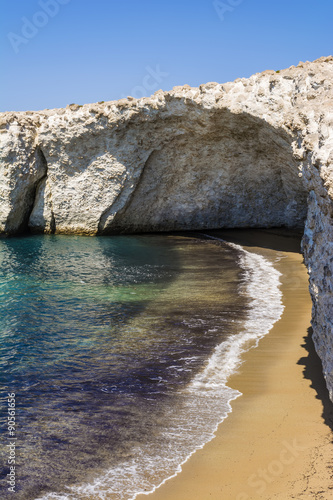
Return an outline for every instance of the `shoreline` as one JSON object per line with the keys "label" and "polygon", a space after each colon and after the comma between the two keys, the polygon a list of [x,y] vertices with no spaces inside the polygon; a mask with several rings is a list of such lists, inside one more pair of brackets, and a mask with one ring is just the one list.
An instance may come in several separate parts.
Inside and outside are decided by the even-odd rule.
{"label": "shoreline", "polygon": [[299,249],[299,238],[282,235],[277,231],[233,230],[214,232],[216,236],[244,246],[245,250],[257,252],[270,260],[276,261],[277,249],[282,258],[273,264],[281,273],[284,313],[268,334],[260,340],[259,346],[241,355],[243,363],[236,373],[229,378],[228,386],[241,392],[242,396],[231,402],[232,411],[219,427],[215,438],[189,458],[178,475],[166,481],[151,494],[138,494],[135,499],[168,500],[194,500],[217,499],[230,500],[303,498],[327,500],[333,493],[333,481],[330,467],[333,457],[331,446],[333,412],[322,373],[319,359],[315,352],[310,335],[311,301],[308,290],[308,277]]}

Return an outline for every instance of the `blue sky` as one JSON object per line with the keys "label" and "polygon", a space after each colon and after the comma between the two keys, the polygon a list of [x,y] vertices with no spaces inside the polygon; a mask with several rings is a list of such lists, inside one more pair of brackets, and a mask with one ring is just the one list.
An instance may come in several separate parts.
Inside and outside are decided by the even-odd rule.
{"label": "blue sky", "polygon": [[176,85],[188,84],[194,86],[210,81],[225,82],[268,69],[281,69],[302,61],[311,60],[332,54],[333,32],[332,28],[333,4],[332,0],[214,0],[63,0],[1,0],[2,12],[0,23],[2,74],[0,85],[0,111],[15,110],[34,110],[66,106],[71,103],[84,103],[117,99],[129,95],[139,97],[150,94],[159,89],[167,90]]}

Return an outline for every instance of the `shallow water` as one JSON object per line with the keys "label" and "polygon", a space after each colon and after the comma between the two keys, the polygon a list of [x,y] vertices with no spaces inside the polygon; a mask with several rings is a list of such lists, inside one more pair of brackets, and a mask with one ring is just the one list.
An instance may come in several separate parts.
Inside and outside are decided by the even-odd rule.
{"label": "shallow water", "polygon": [[[234,369],[226,360],[237,358],[230,348],[240,342],[240,335],[253,306],[243,287],[252,280],[241,261],[241,249],[195,237],[163,235],[95,237],[38,236],[0,240],[0,381],[3,400],[1,421],[3,437],[1,441],[1,498],[12,498],[7,490],[6,403],[7,392],[15,393],[17,407],[16,498],[27,500],[39,498],[103,498],[126,499],[134,496],[136,492],[151,489],[177,470],[178,465],[195,449],[211,438],[214,428],[230,409],[229,401],[239,394],[225,386],[227,372]],[[223,377],[215,371],[222,358],[226,362]]]}

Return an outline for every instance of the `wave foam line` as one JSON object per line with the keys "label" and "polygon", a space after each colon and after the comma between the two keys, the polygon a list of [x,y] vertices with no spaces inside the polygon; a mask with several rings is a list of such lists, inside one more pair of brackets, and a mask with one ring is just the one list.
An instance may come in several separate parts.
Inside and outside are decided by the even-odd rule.
{"label": "wave foam line", "polygon": [[104,500],[134,500],[140,494],[149,495],[166,482],[180,473],[183,465],[194,453],[214,438],[219,425],[232,410],[230,402],[240,396],[240,392],[230,388],[226,384],[230,376],[236,372],[242,361],[242,354],[251,348],[257,346],[260,339],[268,333],[281,316],[284,308],[280,288],[280,274],[274,267],[272,263],[261,255],[249,252],[240,246],[206,234],[205,237],[221,241],[237,250],[239,255],[239,264],[244,272],[244,281],[239,292],[248,298],[250,306],[247,319],[243,323],[239,333],[217,346],[203,371],[195,376],[191,383],[182,392],[185,401],[177,413],[171,408],[165,418],[168,423],[161,441],[152,449],[151,445],[143,446],[136,450],[132,459],[111,469],[92,483],[73,487],[67,487],[68,492],[63,494],[50,493],[35,500],[87,500],[93,498]]}
{"label": "wave foam line", "polygon": [[242,246],[205,234],[205,237],[223,242],[239,252],[239,265],[243,269],[245,281],[239,293],[249,299],[249,314],[239,335],[233,337],[217,346],[204,371],[195,377],[192,384],[195,388],[207,390],[217,388],[226,383],[229,378],[241,364],[241,355],[250,348],[257,347],[260,339],[267,334],[281,317],[284,309],[282,302],[282,293],[280,289],[280,279],[281,273],[275,269],[272,263],[263,256],[245,250]]}

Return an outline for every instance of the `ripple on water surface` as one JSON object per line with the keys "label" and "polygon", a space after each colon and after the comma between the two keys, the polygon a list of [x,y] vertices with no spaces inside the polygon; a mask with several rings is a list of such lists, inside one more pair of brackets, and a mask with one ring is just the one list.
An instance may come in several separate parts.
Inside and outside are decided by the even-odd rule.
{"label": "ripple on water surface", "polygon": [[[193,449],[208,440],[215,425],[229,409],[229,401],[238,393],[222,385],[220,395],[200,391],[198,379],[217,346],[236,338],[247,316],[250,303],[239,292],[240,283],[245,279],[244,271],[239,265],[239,250],[223,244],[183,236],[152,235],[94,238],[55,236],[16,238],[0,240],[0,381],[3,398],[10,392],[16,392],[18,430],[17,435],[17,498],[26,500],[40,498],[87,498],[88,494],[100,498],[129,498],[139,490],[150,489],[172,473]],[[11,498],[5,482],[8,467],[2,469],[1,498]],[[2,464],[6,463],[6,449],[2,440]]]}

